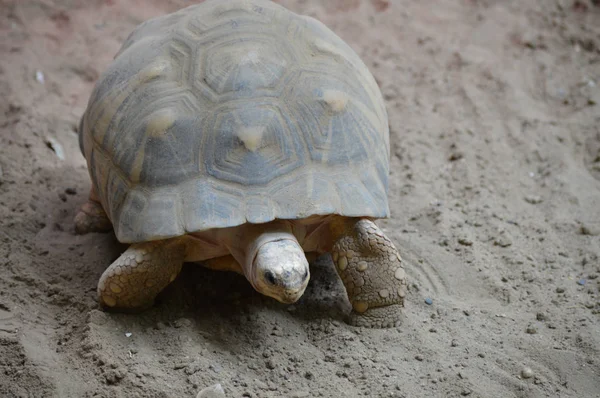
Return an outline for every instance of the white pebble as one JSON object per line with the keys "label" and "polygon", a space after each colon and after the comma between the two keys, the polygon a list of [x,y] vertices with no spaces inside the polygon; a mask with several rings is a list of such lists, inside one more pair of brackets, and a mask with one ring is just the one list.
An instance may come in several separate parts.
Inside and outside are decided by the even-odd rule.
{"label": "white pebble", "polygon": [[36,81],[41,84],[44,84],[45,82],[45,78],[43,72],[38,70],[35,74]]}
{"label": "white pebble", "polygon": [[211,386],[203,389],[197,394],[196,398],[226,398],[225,393],[220,383]]}
{"label": "white pebble", "polygon": [[51,150],[55,152],[56,156],[61,160],[65,160],[65,154],[64,150],[62,146],[55,138],[51,137],[47,137],[46,140],[46,144]]}
{"label": "white pebble", "polygon": [[529,379],[529,378],[533,377],[533,371],[531,368],[527,367],[526,367],[521,370],[521,377],[525,379]]}

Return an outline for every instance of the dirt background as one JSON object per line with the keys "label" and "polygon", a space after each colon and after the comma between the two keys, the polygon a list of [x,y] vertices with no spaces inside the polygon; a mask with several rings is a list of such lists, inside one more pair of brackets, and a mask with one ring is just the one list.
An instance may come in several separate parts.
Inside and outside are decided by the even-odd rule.
{"label": "dirt background", "polygon": [[97,280],[103,271],[125,248],[110,234],[74,235],[73,220],[77,207],[85,201],[90,184],[74,131],[94,83],[134,26],[146,19],[192,3],[184,0],[0,0],[0,397],[193,397],[203,388],[220,382],[229,397],[459,397],[600,397],[600,6],[596,0],[463,0],[448,1],[374,0],[282,0],[289,9],[319,18],[348,42],[363,58],[380,83],[389,111],[392,149],[390,195],[392,218],[379,223],[402,252],[411,284],[403,326],[385,330],[367,330],[346,326],[343,316],[350,310],[343,289],[327,256],[312,265],[312,283],[299,303],[288,308],[255,293],[244,279],[234,274],[212,272],[193,265],[186,266],[180,278],[164,292],[157,307],[141,315],[117,315],[100,312],[94,297]]}

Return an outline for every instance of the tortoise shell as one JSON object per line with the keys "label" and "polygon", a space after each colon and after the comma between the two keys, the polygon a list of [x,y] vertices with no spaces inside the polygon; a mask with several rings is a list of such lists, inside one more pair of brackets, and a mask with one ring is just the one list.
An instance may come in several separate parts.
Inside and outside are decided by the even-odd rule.
{"label": "tortoise shell", "polygon": [[96,85],[81,123],[80,144],[87,162],[92,182],[121,242],[132,243],[173,237],[214,228],[232,227],[246,223],[263,223],[277,219],[296,219],[329,214],[379,218],[388,216],[389,131],[386,111],[380,91],[373,77],[355,52],[329,29],[315,19],[299,15],[266,0],[228,1],[213,0],[147,21],[134,30]]}

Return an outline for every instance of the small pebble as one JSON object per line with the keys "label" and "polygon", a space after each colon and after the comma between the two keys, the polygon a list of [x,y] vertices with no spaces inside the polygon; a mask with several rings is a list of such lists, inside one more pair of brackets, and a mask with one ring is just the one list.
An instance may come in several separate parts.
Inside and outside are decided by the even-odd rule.
{"label": "small pebble", "polygon": [[126,376],[127,372],[126,370],[120,367],[116,366],[116,363],[112,368],[105,372],[104,375],[107,384],[112,385],[116,384]]}
{"label": "small pebble", "polygon": [[416,360],[419,361],[423,361],[424,359],[422,355],[418,354],[415,357]]}
{"label": "small pebble", "polygon": [[508,247],[512,245],[512,241],[509,235],[504,231],[503,230],[494,240],[494,245],[497,246],[504,248]]}
{"label": "small pebble", "polygon": [[539,321],[544,321],[548,320],[547,314],[546,316],[545,314],[540,312],[536,314],[536,319]]}
{"label": "small pebble", "polygon": [[57,140],[52,137],[47,137],[45,142],[47,147],[53,151],[60,160],[65,160],[65,152],[62,146]]}
{"label": "small pebble", "polygon": [[126,331],[125,336],[129,338],[130,336],[131,338],[132,334],[131,332],[127,332]]}
{"label": "small pebble", "polygon": [[71,187],[69,187],[65,189],[65,193],[69,195],[76,195],[77,193],[76,189]]}
{"label": "small pebble", "polygon": [[433,301],[431,298],[427,298],[426,297],[425,302],[427,305],[432,305]]}
{"label": "small pebble", "polygon": [[526,332],[528,334],[537,334],[537,328],[536,328],[532,326],[528,326],[530,327],[527,327]]}
{"label": "small pebble", "polygon": [[458,345],[459,345],[457,340],[455,339],[454,338],[451,342],[451,347],[458,347]]}
{"label": "small pebble", "polygon": [[521,370],[521,377],[525,379],[529,379],[529,378],[533,377],[533,372],[531,368],[527,367],[526,367]]}
{"label": "small pebble", "polygon": [[525,197],[525,201],[531,204],[537,204],[542,203],[543,199],[539,196],[535,195],[529,195]]}
{"label": "small pebble", "polygon": [[224,390],[221,385],[219,383],[212,386],[205,388],[198,393],[196,397],[197,398],[225,398],[226,396]]}
{"label": "small pebble", "polygon": [[38,70],[35,74],[36,81],[41,84],[43,84],[45,83],[45,79],[44,75],[42,71]]}
{"label": "small pebble", "polygon": [[590,223],[581,225],[580,229],[580,233],[583,235],[595,236],[600,235],[600,223],[598,224],[588,224]]}
{"label": "small pebble", "polygon": [[272,370],[276,368],[276,366],[273,360],[271,359],[270,359],[266,361],[265,364],[267,368]]}
{"label": "small pebble", "polygon": [[450,161],[456,161],[461,159],[465,156],[461,153],[459,152],[455,152],[451,154],[449,158]]}
{"label": "small pebble", "polygon": [[581,286],[584,286],[586,283],[586,279],[581,279],[577,281],[577,284]]}
{"label": "small pebble", "polygon": [[557,287],[556,289],[556,293],[564,293],[565,291],[565,289],[561,287]]}
{"label": "small pebble", "polygon": [[468,238],[464,237],[458,239],[458,243],[465,246],[471,246],[473,245],[473,241]]}

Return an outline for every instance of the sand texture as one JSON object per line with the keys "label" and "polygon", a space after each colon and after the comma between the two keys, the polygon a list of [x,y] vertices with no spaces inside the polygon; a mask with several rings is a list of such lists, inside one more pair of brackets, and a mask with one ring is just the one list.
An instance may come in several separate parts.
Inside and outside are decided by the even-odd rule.
{"label": "sand texture", "polygon": [[422,1],[400,0],[279,0],[280,4],[323,21],[355,49],[372,71],[385,95],[391,131],[390,219],[378,223],[401,251],[410,280],[404,324],[397,328],[378,330],[354,328],[343,321],[351,307],[328,256],[312,264],[312,280],[303,298],[293,306],[284,306],[255,292],[244,278],[232,273],[218,273],[190,263],[161,296],[157,306],[141,315],[110,314],[98,310],[95,287],[102,272],[125,249],[112,234],[75,235],[73,218],[91,187],[75,131],[95,82],[132,29],[144,20],[192,4],[183,0],[0,0],[0,397],[194,397],[203,388],[220,383],[227,397],[600,397],[600,3],[595,0],[470,0]]}

